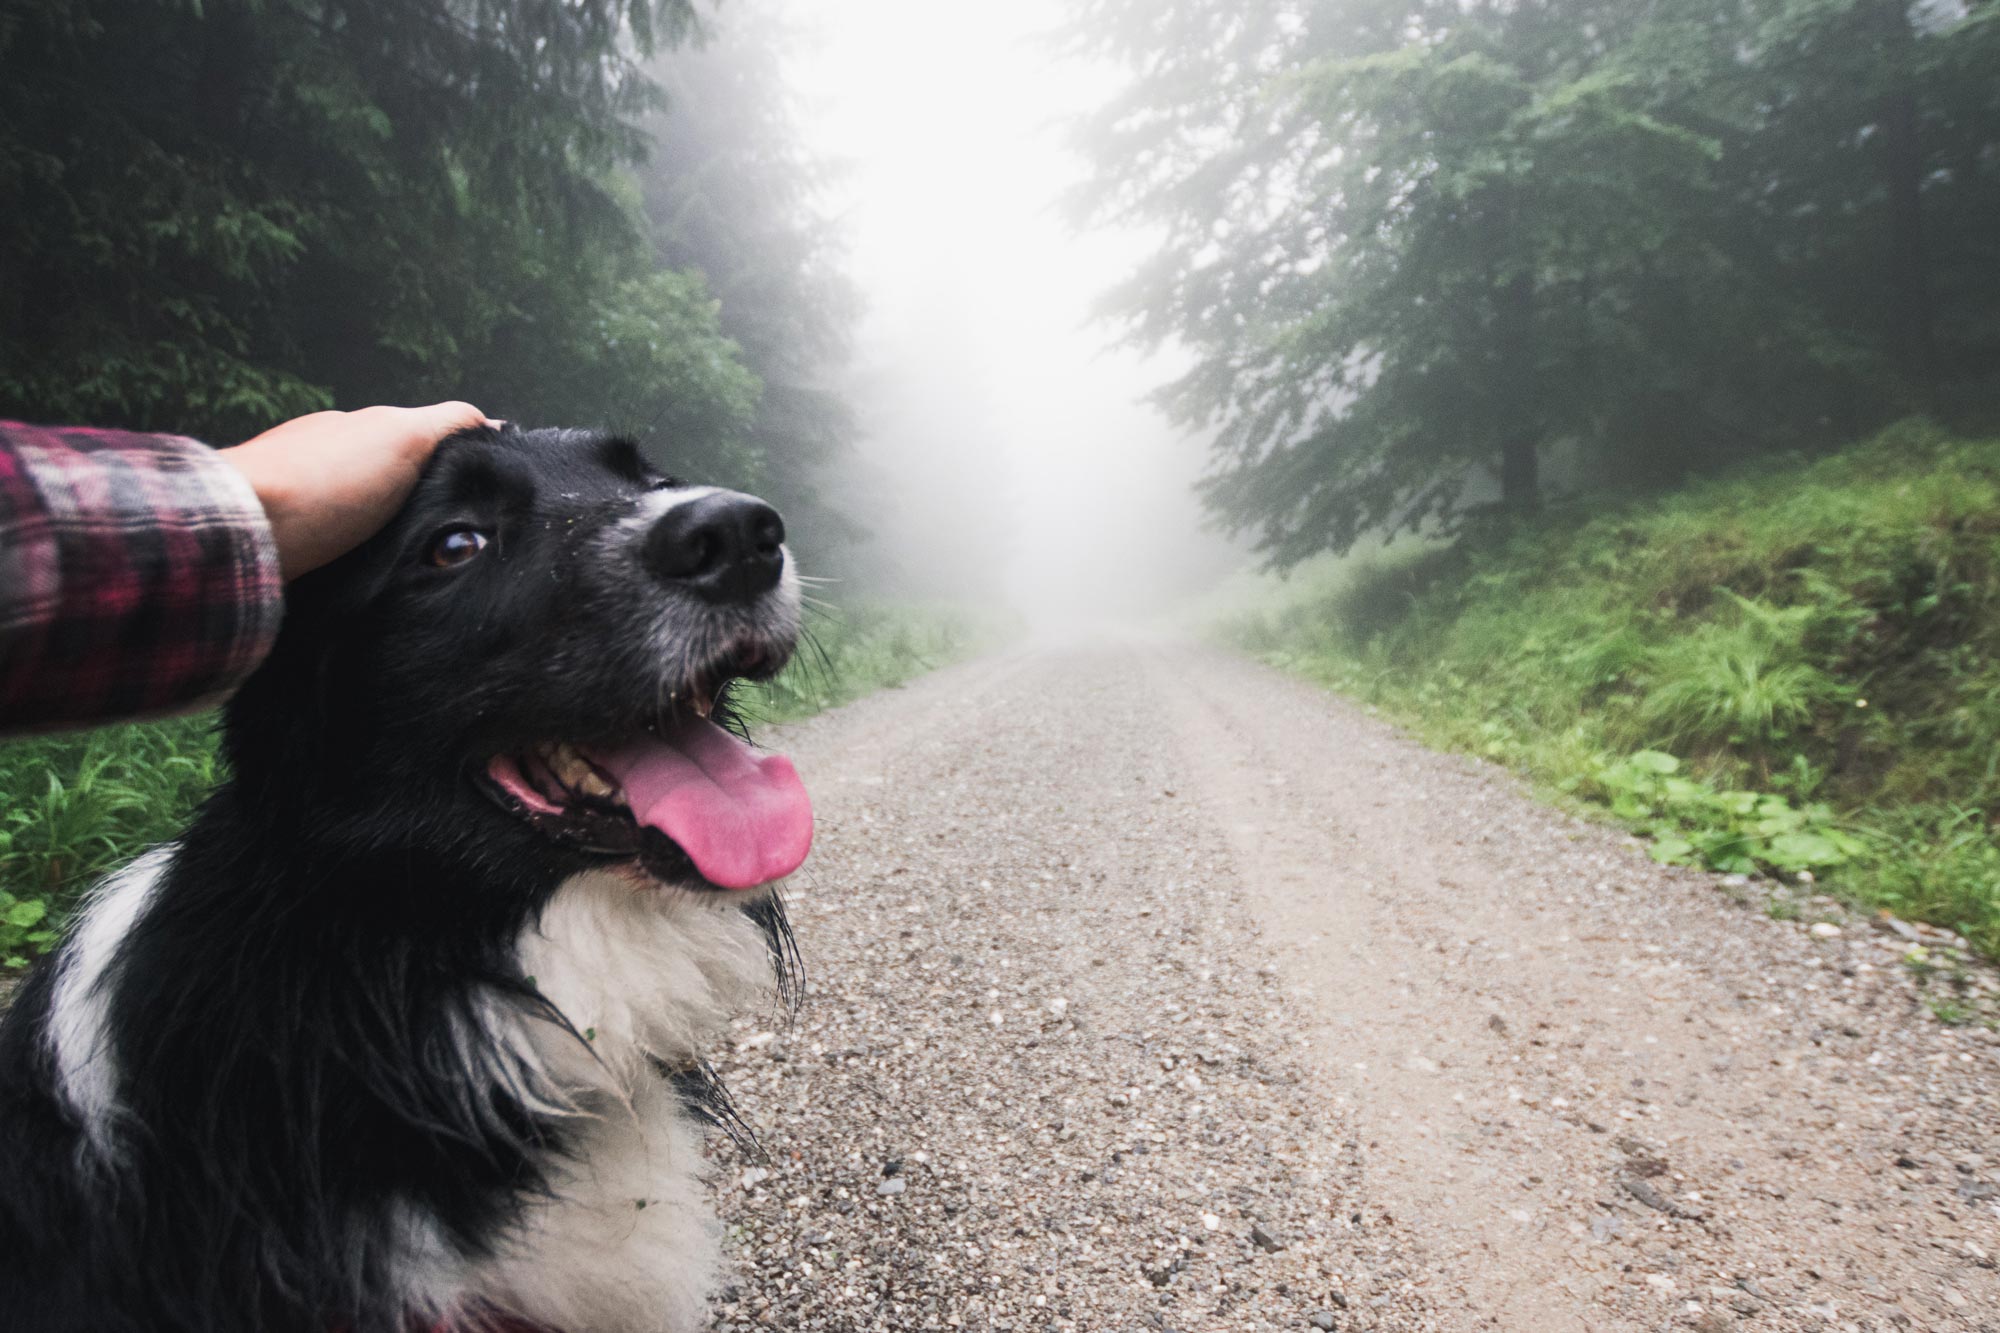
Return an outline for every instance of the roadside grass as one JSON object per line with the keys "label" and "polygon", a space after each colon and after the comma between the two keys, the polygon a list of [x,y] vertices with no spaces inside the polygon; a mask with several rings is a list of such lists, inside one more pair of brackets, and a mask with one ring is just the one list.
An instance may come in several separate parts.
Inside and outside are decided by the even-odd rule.
{"label": "roadside grass", "polygon": [[80,888],[148,846],[172,836],[219,775],[211,719],[204,717],[118,727],[92,732],[16,741],[0,746],[0,970],[18,968],[53,941],[62,916]]}
{"label": "roadside grass", "polygon": [[1923,423],[1903,423],[1864,445],[1817,461],[1768,464],[1654,500],[1554,513],[1501,542],[1452,548],[1406,543],[1369,557],[1312,565],[1219,625],[1227,641],[1374,705],[1433,744],[1484,755],[1603,810],[1650,840],[1656,859],[1809,882],[1856,902],[1956,930],[1990,955],[2000,947],[2000,441],[1956,440]]}
{"label": "roadside grass", "polygon": [[[81,893],[105,872],[179,832],[196,805],[221,777],[212,715],[0,743],[0,973],[19,969],[52,944]],[[951,607],[860,604],[813,615],[812,641],[774,682],[740,690],[737,703],[754,722],[796,720],[881,688],[896,686],[975,651],[996,633],[992,623]]]}
{"label": "roadside grass", "polygon": [[771,682],[743,686],[732,692],[732,703],[753,722],[779,723],[801,719],[883,689],[900,687],[919,676],[968,656],[1004,636],[1008,629],[990,616],[950,604],[857,603],[808,612],[805,637],[787,668]]}

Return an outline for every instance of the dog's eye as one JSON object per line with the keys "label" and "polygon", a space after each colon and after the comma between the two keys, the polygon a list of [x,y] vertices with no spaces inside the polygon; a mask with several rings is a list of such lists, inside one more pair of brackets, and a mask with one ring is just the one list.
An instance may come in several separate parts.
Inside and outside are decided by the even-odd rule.
{"label": "dog's eye", "polygon": [[455,527],[440,533],[434,541],[428,557],[431,564],[441,567],[449,567],[463,564],[477,556],[488,545],[489,539],[486,533],[471,527]]}

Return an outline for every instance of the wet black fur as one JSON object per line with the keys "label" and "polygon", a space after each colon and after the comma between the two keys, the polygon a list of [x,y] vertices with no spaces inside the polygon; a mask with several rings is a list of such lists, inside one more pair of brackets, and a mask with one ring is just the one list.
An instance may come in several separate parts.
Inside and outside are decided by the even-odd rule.
{"label": "wet black fur", "polygon": [[[407,1327],[391,1278],[402,1240],[389,1223],[392,1205],[413,1201],[439,1220],[453,1245],[482,1254],[543,1184],[535,1163],[561,1136],[490,1074],[511,1061],[483,1040],[477,998],[490,987],[542,1004],[514,957],[514,940],[566,877],[602,858],[554,841],[498,808],[470,778],[488,757],[552,737],[605,740],[647,726],[659,705],[660,657],[633,627],[673,590],[635,588],[589,556],[591,540],[663,482],[629,443],[591,433],[508,431],[448,441],[403,516],[361,550],[294,584],[277,648],[226,709],[223,743],[233,776],[198,812],[149,911],[120,947],[111,971],[123,1157],[105,1170],[83,1169],[78,1124],[56,1096],[44,1031],[57,970],[47,962],[27,980],[0,1028],[0,1324],[16,1333],[250,1332],[369,1333]],[[424,558],[439,529],[461,521],[493,527],[498,545],[462,569],[438,569]],[[782,973],[794,957],[781,905],[768,898],[753,907]],[[699,1110],[728,1125],[727,1101],[706,1075],[678,1071]]]}

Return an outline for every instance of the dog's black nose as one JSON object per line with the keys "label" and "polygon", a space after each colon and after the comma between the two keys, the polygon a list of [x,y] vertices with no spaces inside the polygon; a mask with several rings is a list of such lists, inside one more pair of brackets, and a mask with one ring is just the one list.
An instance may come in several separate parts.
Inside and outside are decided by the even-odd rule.
{"label": "dog's black nose", "polygon": [[745,603],[777,585],[783,571],[785,530],[781,517],[771,506],[750,496],[725,490],[673,506],[653,526],[645,539],[644,558],[649,569],[661,579],[689,588],[712,602]]}

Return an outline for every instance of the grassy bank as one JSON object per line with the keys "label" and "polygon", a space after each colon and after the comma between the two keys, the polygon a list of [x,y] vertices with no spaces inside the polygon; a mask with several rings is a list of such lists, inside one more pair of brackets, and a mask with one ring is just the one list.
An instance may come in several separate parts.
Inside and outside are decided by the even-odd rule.
{"label": "grassy bank", "polygon": [[946,604],[919,606],[862,602],[808,616],[806,638],[785,671],[771,683],[740,689],[735,700],[746,716],[757,722],[782,722],[800,719],[883,689],[898,687],[919,676],[967,656],[1004,635],[1005,631],[991,616]]}
{"label": "grassy bank", "polygon": [[[0,970],[17,969],[52,942],[63,918],[82,890],[107,870],[178,831],[193,807],[219,777],[211,718],[193,718],[0,744]],[[759,721],[791,721],[912,678],[970,653],[993,632],[987,622],[951,608],[861,605],[812,616],[810,641],[775,682],[739,690],[737,701],[746,714]]]}
{"label": "grassy bank", "polygon": [[1960,441],[1909,423],[1851,451],[1808,464],[1772,465],[1649,501],[1556,515],[1487,548],[1410,548],[1310,568],[1222,626],[1230,641],[1377,706],[1435,744],[1483,754],[1604,809],[1651,840],[1658,859],[1782,876],[1959,931],[1988,953],[2000,951],[2000,568],[2000,441]]}

